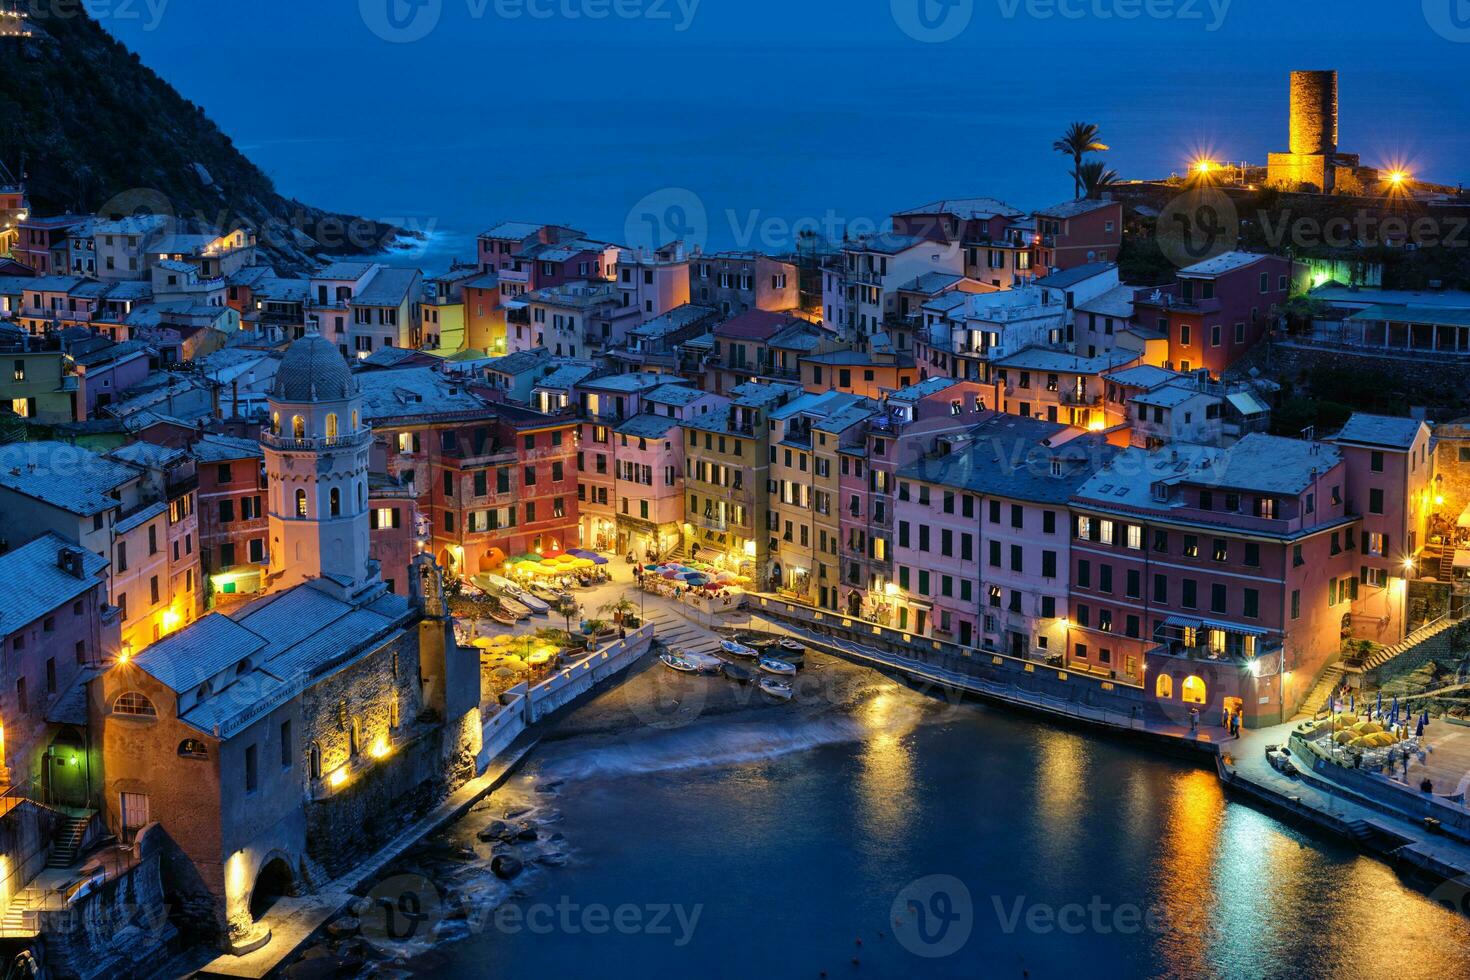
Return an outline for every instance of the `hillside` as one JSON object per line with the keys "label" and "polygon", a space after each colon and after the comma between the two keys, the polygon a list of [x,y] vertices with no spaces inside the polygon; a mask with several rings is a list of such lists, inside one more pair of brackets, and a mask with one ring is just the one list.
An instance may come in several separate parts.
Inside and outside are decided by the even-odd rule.
{"label": "hillside", "polygon": [[77,6],[76,15],[30,21],[31,38],[0,36],[0,161],[14,171],[25,170],[33,212],[43,215],[68,211],[171,211],[183,231],[247,226],[257,229],[264,258],[284,273],[310,268],[314,255],[377,252],[392,240],[397,229],[359,218],[328,213],[279,195],[272,183],[197,106],[182,96]]}

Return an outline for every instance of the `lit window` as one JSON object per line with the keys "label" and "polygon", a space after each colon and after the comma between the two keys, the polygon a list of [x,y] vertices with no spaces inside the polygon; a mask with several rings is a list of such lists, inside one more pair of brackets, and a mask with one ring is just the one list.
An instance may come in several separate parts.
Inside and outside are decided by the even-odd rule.
{"label": "lit window", "polygon": [[113,705],[113,714],[149,717],[156,717],[157,712],[150,700],[142,694],[137,692],[126,692],[117,698]]}

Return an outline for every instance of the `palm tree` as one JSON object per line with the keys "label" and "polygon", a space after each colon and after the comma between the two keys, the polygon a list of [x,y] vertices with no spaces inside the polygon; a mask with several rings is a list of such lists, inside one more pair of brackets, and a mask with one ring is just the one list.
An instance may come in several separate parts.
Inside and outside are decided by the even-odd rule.
{"label": "palm tree", "polygon": [[1053,150],[1070,156],[1073,161],[1074,190],[1077,198],[1081,199],[1083,186],[1080,176],[1084,156],[1091,152],[1105,152],[1110,147],[1100,141],[1100,130],[1094,123],[1074,122],[1069,127],[1063,137],[1053,142]]}
{"label": "palm tree", "polygon": [[564,616],[566,627],[566,632],[570,637],[570,619],[578,613],[578,606],[574,599],[566,598],[561,601],[555,608],[556,612]]}
{"label": "palm tree", "polygon": [[600,608],[601,612],[611,615],[616,622],[620,624],[637,609],[636,605],[624,596],[603,604]]}
{"label": "palm tree", "polygon": [[1082,188],[1085,197],[1092,199],[1100,197],[1103,190],[1119,181],[1119,176],[1115,170],[1107,169],[1101,160],[1087,160],[1073,175]]}

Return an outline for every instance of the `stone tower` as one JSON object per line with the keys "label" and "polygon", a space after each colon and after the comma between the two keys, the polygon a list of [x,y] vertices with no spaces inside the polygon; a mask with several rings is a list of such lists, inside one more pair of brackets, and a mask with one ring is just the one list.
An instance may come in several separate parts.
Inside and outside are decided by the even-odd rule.
{"label": "stone tower", "polygon": [[1335,187],[1338,161],[1338,73],[1332,70],[1292,71],[1290,78],[1289,152],[1269,154],[1267,184],[1291,190],[1306,185],[1329,194]]}
{"label": "stone tower", "polygon": [[375,569],[370,567],[367,492],[371,433],[361,420],[361,396],[357,383],[338,348],[313,331],[292,343],[285,354],[269,397],[270,427],[262,436],[267,483],[271,589],[279,590],[316,577],[335,583],[350,595],[377,578]]}

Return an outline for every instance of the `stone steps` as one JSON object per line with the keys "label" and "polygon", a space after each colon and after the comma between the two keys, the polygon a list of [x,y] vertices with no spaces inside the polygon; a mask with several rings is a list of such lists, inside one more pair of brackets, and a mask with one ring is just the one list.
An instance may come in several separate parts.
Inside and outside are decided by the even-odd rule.
{"label": "stone steps", "polygon": [[1454,626],[1455,622],[1447,618],[1443,618],[1419,629],[1392,646],[1383,648],[1377,651],[1364,661],[1363,668],[1366,671],[1376,670],[1401,655],[1408,652],[1420,644],[1435,637]]}

